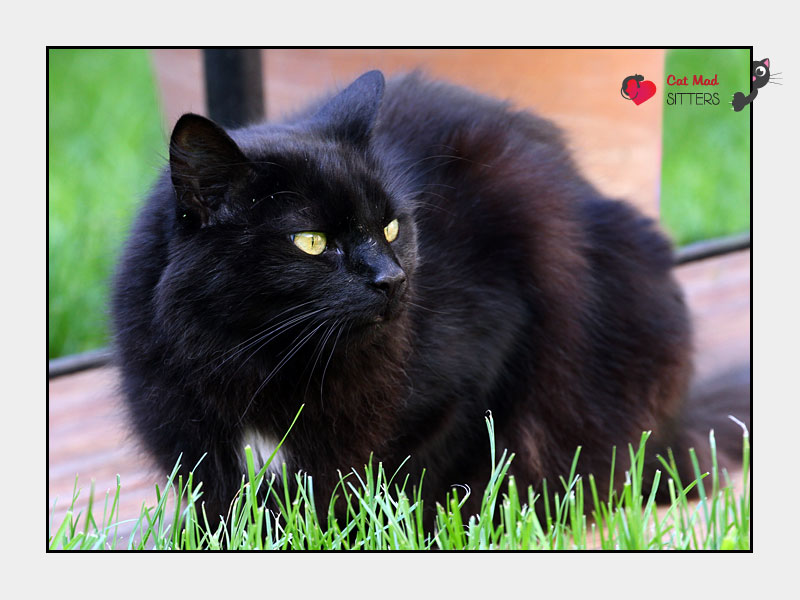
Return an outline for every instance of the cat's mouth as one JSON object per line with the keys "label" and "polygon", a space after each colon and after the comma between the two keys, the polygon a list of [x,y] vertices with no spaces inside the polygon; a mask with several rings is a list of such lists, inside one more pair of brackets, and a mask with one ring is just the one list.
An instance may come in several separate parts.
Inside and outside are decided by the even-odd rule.
{"label": "cat's mouth", "polygon": [[360,315],[355,319],[356,323],[366,328],[388,324],[399,319],[406,313],[408,306],[408,294],[406,288],[400,293],[384,300],[382,305],[369,313]]}
{"label": "cat's mouth", "polygon": [[406,311],[408,304],[409,289],[407,283],[404,281],[401,288],[394,294],[387,298],[383,313],[377,316],[376,322],[381,322],[390,321],[402,315]]}
{"label": "cat's mouth", "polygon": [[394,320],[398,315],[393,312],[391,313],[380,314],[373,317],[372,321],[375,323],[383,323]]}
{"label": "cat's mouth", "polygon": [[405,303],[397,301],[398,302],[393,302],[387,305],[383,312],[376,314],[371,318],[371,322],[377,324],[390,322],[399,318],[405,311]]}

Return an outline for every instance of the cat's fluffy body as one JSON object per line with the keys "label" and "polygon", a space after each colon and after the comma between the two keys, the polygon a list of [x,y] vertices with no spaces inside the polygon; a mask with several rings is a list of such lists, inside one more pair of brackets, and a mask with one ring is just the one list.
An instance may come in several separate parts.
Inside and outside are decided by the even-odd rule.
{"label": "cat's fluffy body", "polygon": [[[654,224],[627,204],[605,198],[578,174],[556,129],[546,121],[501,102],[413,74],[388,81],[372,71],[338,95],[286,122],[253,126],[225,133],[198,117],[183,118],[173,134],[170,165],[142,209],[120,265],[114,290],[113,311],[123,392],[136,433],[165,470],[182,454],[189,469],[207,452],[197,471],[211,514],[224,514],[243,473],[242,446],[255,439],[262,455],[282,437],[303,402],[305,407],[280,454],[290,470],[308,471],[323,500],[344,471],[366,464],[371,453],[391,471],[409,454],[406,470],[417,477],[426,468],[423,490],[426,501],[441,500],[451,485],[484,486],[490,465],[484,414],[492,410],[499,446],[517,453],[512,470],[520,484],[539,484],[566,474],[577,446],[582,446],[578,470],[597,473],[600,484],[608,479],[612,449],[638,440],[643,430],[654,430],[653,449],[682,443],[678,425],[690,372],[690,329],[682,295],[671,275],[671,246]],[[291,243],[292,231],[325,231],[329,246],[319,257],[305,254]],[[399,237],[389,244],[382,230],[391,219],[399,220]],[[398,277],[390,290],[376,283],[388,269]]]}

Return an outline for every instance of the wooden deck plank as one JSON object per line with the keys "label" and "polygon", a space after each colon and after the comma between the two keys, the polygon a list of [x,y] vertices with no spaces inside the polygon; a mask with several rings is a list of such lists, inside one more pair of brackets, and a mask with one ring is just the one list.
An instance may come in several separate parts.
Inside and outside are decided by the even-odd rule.
{"label": "wooden deck plank", "polygon": [[[58,497],[53,523],[60,523],[71,498],[76,474],[83,492],[76,506],[85,510],[90,480],[95,481],[97,503],[102,507],[105,490],[114,491],[118,473],[122,484],[120,519],[137,519],[143,501],[150,506],[155,504],[154,483],[162,486],[166,475],[159,472],[141,452],[128,434],[116,391],[117,371],[110,366],[51,379],[48,386],[49,446],[48,511]],[[677,269],[677,276],[685,292],[696,330],[696,363],[698,376],[706,377],[735,368],[750,368],[750,251],[742,252],[683,266]],[[119,528],[123,538],[129,534],[132,523]],[[740,385],[749,385],[749,375]]]}
{"label": "wooden deck plank", "polygon": [[677,277],[684,290],[691,313],[695,334],[695,378],[701,380],[731,369],[750,365],[750,250],[733,253],[719,258],[684,265],[677,270]]}

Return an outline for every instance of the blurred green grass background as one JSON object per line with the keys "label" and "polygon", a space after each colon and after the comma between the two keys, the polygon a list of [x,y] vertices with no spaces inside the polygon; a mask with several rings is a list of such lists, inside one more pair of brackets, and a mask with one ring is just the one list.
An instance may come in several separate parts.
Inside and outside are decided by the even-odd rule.
{"label": "blurred green grass background", "polygon": [[[136,206],[148,191],[164,161],[166,146],[154,74],[147,50],[59,50],[48,50],[49,205],[48,210],[48,358],[95,349],[108,343],[108,282]],[[720,96],[720,106],[664,106],[661,208],[663,224],[678,244],[749,230],[750,218],[749,107],[736,114],[727,105],[734,91],[748,91],[749,55],[748,50],[675,50],[667,52],[665,75],[717,74],[720,85],[713,88]],[[699,88],[676,89],[663,83],[659,91],[705,91]]]}
{"label": "blurred green grass background", "polygon": [[108,343],[108,281],[136,206],[156,177],[166,151],[165,140],[161,130],[161,114],[149,53],[144,50],[73,50],[49,49],[48,54],[48,194],[48,358],[99,348]]}

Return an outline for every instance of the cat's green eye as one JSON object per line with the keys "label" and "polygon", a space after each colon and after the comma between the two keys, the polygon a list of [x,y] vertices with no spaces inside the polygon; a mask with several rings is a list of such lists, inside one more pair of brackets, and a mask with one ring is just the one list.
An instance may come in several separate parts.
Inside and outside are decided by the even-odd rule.
{"label": "cat's green eye", "polygon": [[399,230],[399,224],[397,219],[393,219],[384,229],[384,232],[386,240],[391,243],[397,238]]}
{"label": "cat's green eye", "polygon": [[314,232],[300,232],[292,235],[291,238],[293,243],[304,252],[311,255],[319,255],[326,249],[326,237],[324,233]]}

